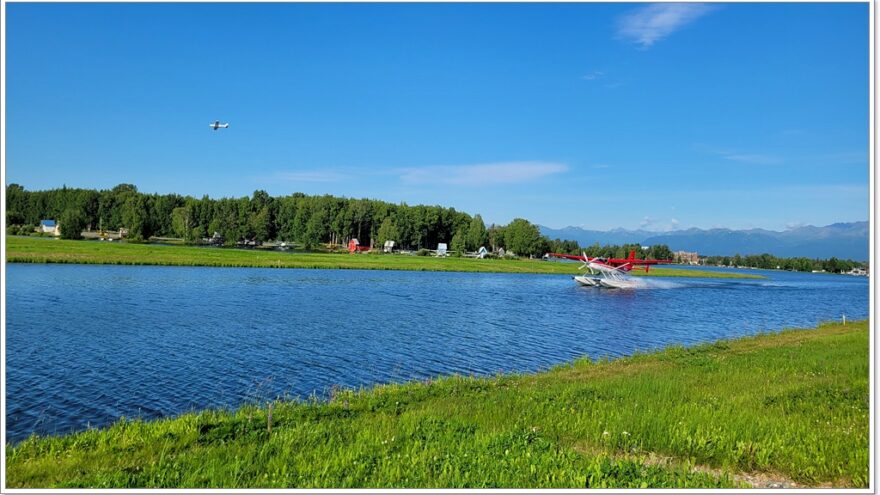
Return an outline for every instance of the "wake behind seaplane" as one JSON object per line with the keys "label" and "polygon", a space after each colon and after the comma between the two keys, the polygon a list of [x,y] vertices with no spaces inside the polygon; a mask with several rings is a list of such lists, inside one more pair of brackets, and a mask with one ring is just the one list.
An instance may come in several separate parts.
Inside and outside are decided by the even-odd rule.
{"label": "wake behind seaplane", "polygon": [[584,262],[579,268],[589,270],[589,275],[585,274],[573,277],[575,281],[582,285],[587,286],[614,288],[634,288],[639,286],[638,282],[625,276],[625,272],[629,272],[636,267],[644,267],[646,274],[650,266],[659,264],[672,263],[672,260],[643,259],[635,259],[635,250],[631,250],[627,258],[611,258],[589,257],[583,252],[581,256],[556,253],[547,253],[550,256]]}
{"label": "wake behind seaplane", "polygon": [[225,123],[221,124],[219,120],[218,120],[209,125],[215,131],[221,128],[225,128],[224,129],[229,127],[229,123]]}

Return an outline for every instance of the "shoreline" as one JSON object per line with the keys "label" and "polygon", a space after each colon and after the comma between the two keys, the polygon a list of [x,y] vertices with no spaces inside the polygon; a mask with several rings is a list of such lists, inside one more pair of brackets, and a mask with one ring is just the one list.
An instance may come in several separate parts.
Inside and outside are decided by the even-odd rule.
{"label": "shoreline", "polygon": [[612,360],[582,358],[535,373],[476,378],[454,375],[418,382],[379,385],[365,390],[336,390],[328,401],[273,401],[271,407],[246,405],[236,410],[206,410],[153,420],[121,420],[107,427],[56,436],[30,438],[6,447],[8,487],[438,487],[735,487],[767,481],[787,487],[851,487],[868,486],[868,372],[869,320],[845,324],[825,323],[811,329],[790,329],[686,347],[675,346]]}
{"label": "shoreline", "polygon": [[[128,243],[104,243],[97,241],[71,240],[19,237],[6,237],[6,263],[22,263],[43,264],[47,263],[167,266],[177,266],[323,269],[346,269],[496,273],[576,275],[580,273],[577,264],[531,259],[488,259],[417,256],[394,254],[356,254],[340,253],[265,251],[243,249]],[[667,277],[766,279],[761,275],[662,267],[654,267],[646,276]],[[633,270],[630,275],[645,276],[645,272]]]}

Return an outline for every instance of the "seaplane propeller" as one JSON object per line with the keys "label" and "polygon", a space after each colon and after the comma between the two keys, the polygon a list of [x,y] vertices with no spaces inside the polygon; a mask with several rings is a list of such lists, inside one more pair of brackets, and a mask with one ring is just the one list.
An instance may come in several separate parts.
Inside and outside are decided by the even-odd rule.
{"label": "seaplane propeller", "polygon": [[591,274],[595,274],[595,273],[593,269],[590,265],[590,263],[589,259],[584,251],[582,251],[583,259],[584,257],[584,263],[578,268],[582,270],[587,269]]}

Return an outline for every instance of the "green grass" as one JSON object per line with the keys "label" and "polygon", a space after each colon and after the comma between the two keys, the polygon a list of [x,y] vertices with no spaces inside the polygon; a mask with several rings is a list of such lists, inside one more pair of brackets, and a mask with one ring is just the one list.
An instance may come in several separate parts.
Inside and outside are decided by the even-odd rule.
{"label": "green grass", "polygon": [[[520,260],[462,258],[443,258],[401,255],[330,253],[308,253],[166,245],[59,240],[8,236],[6,257],[9,263],[60,263],[232,267],[356,269],[479,272],[552,274],[578,274],[577,264],[524,259]],[[759,276],[732,273],[686,270],[665,267],[650,270],[649,275],[727,278],[764,278]]]}
{"label": "green grass", "polygon": [[274,402],[272,432],[268,431],[267,407],[246,406],[236,411],[208,411],[155,421],[120,421],[110,427],[57,437],[32,437],[14,446],[7,444],[7,487],[574,487],[743,487],[746,472],[809,486],[867,487],[869,472],[869,324],[865,321],[845,326],[832,324],[692,347],[672,347],[653,353],[596,362],[583,359],[536,374],[473,378],[456,376],[358,391],[338,391],[330,401]]}

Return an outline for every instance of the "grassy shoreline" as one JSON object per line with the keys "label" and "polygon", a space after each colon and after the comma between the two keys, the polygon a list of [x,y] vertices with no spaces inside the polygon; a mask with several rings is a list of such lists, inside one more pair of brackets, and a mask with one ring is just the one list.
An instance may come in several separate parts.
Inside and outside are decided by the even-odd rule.
{"label": "grassy shoreline", "polygon": [[[428,257],[399,255],[331,253],[307,253],[146,244],[108,243],[93,241],[76,241],[18,237],[6,237],[6,258],[8,263],[55,263],[227,267],[326,269],[353,269],[509,273],[554,274],[574,275],[578,273],[577,264],[524,259],[520,260]],[[661,267],[651,269],[648,276],[667,277],[738,278],[765,278],[759,275],[681,269]],[[633,271],[634,275],[644,275],[643,271]]]}
{"label": "grassy shoreline", "polygon": [[16,445],[7,445],[7,487],[575,487],[743,487],[750,483],[802,487],[867,487],[869,470],[869,322],[863,321],[846,325],[826,324],[809,330],[790,330],[686,348],[680,346],[610,361],[578,360],[541,373],[477,378],[454,376],[431,381],[379,386],[366,391],[339,390],[330,401],[274,402],[271,409],[248,405],[236,411],[206,411],[153,421],[120,421],[110,427],[57,437],[32,437]]}

